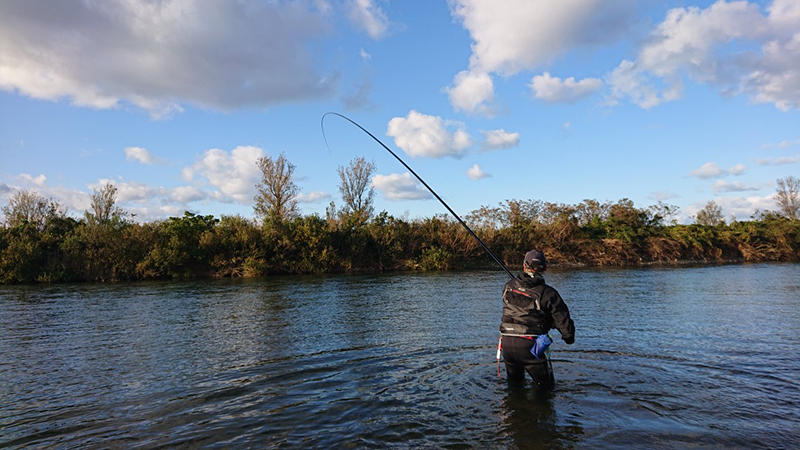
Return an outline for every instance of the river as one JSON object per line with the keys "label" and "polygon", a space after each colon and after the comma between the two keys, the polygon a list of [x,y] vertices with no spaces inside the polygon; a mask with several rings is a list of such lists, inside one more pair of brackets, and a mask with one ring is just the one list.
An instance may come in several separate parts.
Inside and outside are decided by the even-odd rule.
{"label": "river", "polygon": [[800,264],[750,264],[670,268],[550,270],[545,277],[564,296],[576,323],[576,344],[569,346],[556,337],[552,355],[557,386],[544,394],[529,385],[509,386],[495,359],[501,303],[499,295],[507,276],[501,271],[286,277],[146,283],[0,286],[0,448],[485,448],[554,449],[585,448],[800,448]]}

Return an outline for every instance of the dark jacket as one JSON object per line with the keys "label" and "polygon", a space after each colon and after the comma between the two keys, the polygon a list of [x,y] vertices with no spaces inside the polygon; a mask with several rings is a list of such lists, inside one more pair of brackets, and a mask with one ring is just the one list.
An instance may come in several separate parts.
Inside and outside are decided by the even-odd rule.
{"label": "dark jacket", "polygon": [[534,336],[548,333],[550,329],[554,328],[558,329],[567,345],[574,343],[575,327],[567,306],[557,291],[546,283],[542,275],[537,273],[532,276],[523,273],[506,283],[503,293],[503,315],[500,330],[503,335],[525,335]]}

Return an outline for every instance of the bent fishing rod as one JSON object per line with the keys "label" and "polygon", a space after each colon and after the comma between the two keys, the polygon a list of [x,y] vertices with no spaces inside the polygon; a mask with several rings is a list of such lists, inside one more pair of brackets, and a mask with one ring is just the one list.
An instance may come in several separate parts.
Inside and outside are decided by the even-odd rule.
{"label": "bent fishing rod", "polygon": [[503,268],[510,278],[515,278],[514,274],[507,267],[454,211],[450,207],[421,177],[392,150],[370,132],[352,119],[339,113],[333,112],[326,112],[321,119],[321,126],[323,137],[327,146],[330,151],[324,128],[324,119],[329,115],[337,116],[351,123],[369,136],[386,150],[396,159],[433,195],[457,220],[466,230],[499,265]]}

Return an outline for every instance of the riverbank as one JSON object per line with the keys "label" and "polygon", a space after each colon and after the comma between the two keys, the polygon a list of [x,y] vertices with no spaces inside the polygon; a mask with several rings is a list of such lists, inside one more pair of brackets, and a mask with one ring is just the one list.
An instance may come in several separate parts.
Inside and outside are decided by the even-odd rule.
{"label": "riverbank", "polygon": [[[372,273],[395,271],[437,271],[497,268],[497,263],[459,223],[443,215],[411,222],[384,214],[364,223],[326,220],[316,216],[306,216],[279,223],[260,224],[237,216],[217,218],[190,214],[151,224],[120,223],[92,224],[68,218],[48,221],[44,228],[26,224],[0,229],[0,283],[7,284],[81,281],[100,282],[204,278],[255,277],[279,274]],[[769,215],[757,220],[712,226],[694,225],[666,225],[640,212],[625,221],[615,216],[582,224],[578,220],[552,218],[547,221],[522,221],[503,227],[473,224],[475,232],[500,261],[517,270],[525,252],[535,247],[545,252],[552,267],[629,266],[716,264],[735,262],[800,261],[800,222]]]}

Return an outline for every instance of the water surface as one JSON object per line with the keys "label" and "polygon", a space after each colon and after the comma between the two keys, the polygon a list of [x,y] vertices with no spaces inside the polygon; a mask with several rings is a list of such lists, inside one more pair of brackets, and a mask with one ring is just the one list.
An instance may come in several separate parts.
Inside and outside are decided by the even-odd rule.
{"label": "water surface", "polygon": [[797,448],[800,444],[800,389],[796,380],[800,367],[800,264],[756,264],[685,268],[606,269],[550,271],[547,277],[569,304],[578,330],[575,346],[556,340],[553,355],[558,387],[550,393],[539,393],[532,386],[509,387],[495,360],[504,272],[481,272],[273,278],[99,285],[0,286],[0,448],[154,448],[158,447],[239,448],[353,447],[358,448]]}

